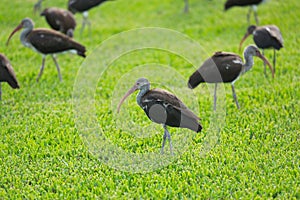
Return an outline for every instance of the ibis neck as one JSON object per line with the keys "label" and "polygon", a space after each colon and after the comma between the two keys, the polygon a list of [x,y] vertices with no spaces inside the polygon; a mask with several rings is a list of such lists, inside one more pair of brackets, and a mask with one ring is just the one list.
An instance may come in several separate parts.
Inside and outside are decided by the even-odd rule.
{"label": "ibis neck", "polygon": [[29,34],[33,29],[33,27],[27,27],[26,29],[25,27],[20,36],[20,39],[23,45],[27,47],[31,46],[30,45],[27,41],[27,39],[26,39]]}
{"label": "ibis neck", "polygon": [[254,64],[253,56],[249,54],[248,55],[246,51],[244,54],[245,62],[245,64],[244,64],[242,73],[244,73],[250,70]]}
{"label": "ibis neck", "polygon": [[138,94],[136,99],[139,106],[142,107],[142,97],[150,90],[150,86],[148,86],[144,88],[141,88],[140,92]]}

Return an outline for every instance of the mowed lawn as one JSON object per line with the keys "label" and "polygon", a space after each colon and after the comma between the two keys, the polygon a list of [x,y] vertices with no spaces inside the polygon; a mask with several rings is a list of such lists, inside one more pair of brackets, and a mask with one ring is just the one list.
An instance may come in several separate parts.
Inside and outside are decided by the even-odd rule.
{"label": "mowed lawn", "polygon": [[[172,82],[165,83],[164,68],[158,69],[160,78],[156,79],[154,86],[169,89],[190,105],[196,104],[193,109],[201,118],[203,128],[202,132],[192,136],[187,147],[182,148],[175,140],[192,133],[184,129],[171,128],[170,132],[175,141],[175,155],[167,165],[147,172],[125,171],[103,162],[103,158],[92,154],[76,124],[76,114],[73,98],[74,86],[80,67],[89,67],[84,64],[85,59],[72,54],[63,54],[58,56],[58,61],[61,67],[63,82],[59,82],[55,66],[51,58],[47,58],[45,70],[38,84],[35,80],[43,57],[30,49],[24,47],[20,42],[18,33],[13,37],[8,47],[5,43],[11,31],[26,17],[33,18],[36,27],[49,27],[43,18],[33,13],[34,0],[13,1],[9,0],[2,0],[0,16],[0,51],[10,59],[21,87],[20,90],[12,90],[6,83],[2,84],[3,95],[0,104],[0,199],[72,199],[76,198],[121,199],[133,198],[140,199],[254,199],[300,199],[300,94],[299,17],[300,5],[298,0],[270,0],[258,8],[260,24],[276,24],[281,30],[284,40],[284,48],[277,53],[276,75],[273,80],[270,75],[266,78],[263,73],[263,62],[256,58],[253,69],[241,77],[235,84],[241,110],[237,109],[232,98],[230,85],[224,85],[226,100],[224,112],[224,123],[219,131],[218,138],[209,151],[203,153],[206,137],[210,135],[210,127],[214,122],[212,107],[213,100],[207,85],[197,87],[190,99],[186,82],[197,66],[193,66],[178,55],[155,49],[140,50],[123,56],[111,64],[107,71],[99,75],[95,96],[96,116],[104,134],[109,141],[127,152],[136,153],[154,153],[159,155],[163,132],[162,126],[156,125],[147,129],[152,124],[136,104],[134,97],[129,98],[122,109],[120,115],[116,117],[116,108],[119,99],[134,82],[135,75],[142,74],[146,77],[154,76],[151,70],[160,65],[179,73],[185,82],[173,82],[176,86],[172,91]],[[136,28],[149,27],[159,27],[171,29],[181,32],[197,42],[205,50],[205,55],[199,52],[199,57],[205,58],[220,50],[238,53],[238,45],[248,26],[246,19],[247,8],[233,8],[225,13],[223,9],[224,0],[190,0],[190,10],[188,14],[183,13],[184,0],[117,0],[102,5],[90,11],[89,16],[92,26],[90,34],[87,29],[80,35],[82,16],[76,13],[77,25],[75,39],[87,47],[87,60],[102,42],[116,34]],[[66,8],[67,0],[45,0],[43,7],[53,6]],[[143,129],[144,136],[137,133],[130,133],[117,126],[120,122],[131,127],[139,126],[137,132]],[[265,51],[266,57],[272,62],[273,51]],[[244,45],[254,43],[251,36]],[[165,154],[169,155],[167,142]],[[147,65],[152,66],[143,73]],[[191,101],[195,96],[197,103]],[[127,84],[121,91],[122,84]],[[165,77],[171,74],[166,72]],[[129,115],[125,115],[126,109]]]}

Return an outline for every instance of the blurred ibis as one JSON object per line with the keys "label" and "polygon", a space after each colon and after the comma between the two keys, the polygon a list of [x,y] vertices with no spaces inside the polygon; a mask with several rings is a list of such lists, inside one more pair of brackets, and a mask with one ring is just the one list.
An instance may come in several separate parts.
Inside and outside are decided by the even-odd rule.
{"label": "blurred ibis", "polygon": [[253,57],[254,55],[262,59],[269,67],[272,73],[273,78],[274,76],[274,72],[272,67],[268,60],[261,54],[258,48],[253,45],[250,45],[245,48],[244,53],[244,57],[245,63],[243,63],[242,58],[238,55],[233,53],[221,52],[217,52],[203,63],[202,66],[191,75],[188,82],[188,87],[193,89],[203,82],[210,83],[215,83],[214,100],[214,110],[216,110],[216,92],[218,83],[231,83],[232,89],[233,97],[235,101],[237,108],[240,108],[236,95],[235,91],[234,86],[235,81],[243,74],[250,70],[254,64]]}
{"label": "blurred ibis", "polygon": [[145,78],[139,78],[134,85],[124,96],[120,101],[118,105],[117,111],[119,112],[120,108],[122,104],[128,96],[137,90],[141,90],[138,94],[136,99],[137,103],[144,111],[150,120],[154,122],[162,125],[164,129],[163,141],[161,151],[163,153],[166,140],[168,138],[170,146],[171,153],[173,152],[172,149],[171,136],[166,126],[175,127],[187,128],[196,132],[201,132],[202,127],[198,121],[200,120],[197,116],[182,103],[176,96],[165,90],[159,89],[150,89],[150,85],[149,81]]}
{"label": "blurred ibis", "polygon": [[247,15],[247,20],[249,25],[250,23],[250,17],[252,10],[254,13],[254,15],[257,26],[259,23],[259,22],[257,14],[257,6],[261,3],[265,1],[266,0],[227,0],[224,7],[225,7],[225,11],[231,8],[231,7],[238,6],[250,6],[249,11]]}
{"label": "blurred ibis", "polygon": [[34,13],[40,13],[42,9],[42,4],[43,0],[38,0],[34,5]]}
{"label": "blurred ibis", "polygon": [[0,54],[0,99],[1,101],[2,95],[1,82],[6,82],[14,89],[20,88],[14,71],[8,59],[1,53]]}
{"label": "blurred ibis", "polygon": [[73,33],[75,29],[76,26],[76,22],[74,17],[72,13],[67,10],[62,9],[53,7],[49,8],[47,8],[42,11],[40,15],[43,16],[45,16],[47,22],[51,27],[53,29],[61,32],[71,37],[73,37]]}
{"label": "blurred ibis", "polygon": [[[276,69],[275,67],[276,63],[276,50],[280,50],[283,46],[283,38],[281,34],[280,30],[277,26],[273,25],[258,26],[252,25],[247,28],[247,31],[240,43],[240,47],[239,48],[241,49],[243,43],[249,35],[253,34],[253,39],[255,43],[258,48],[262,49],[263,54],[264,53],[264,49],[269,49],[269,48],[273,49],[273,61],[274,73]],[[266,76],[266,67],[264,64],[264,72]]]}
{"label": "blurred ibis", "polygon": [[75,53],[80,56],[85,57],[85,52],[86,50],[84,46],[75,41],[71,38],[59,32],[53,30],[47,29],[33,29],[34,25],[33,21],[29,18],[24,18],[21,22],[13,31],[10,35],[8,39],[6,44],[8,45],[9,41],[14,34],[19,30],[23,28],[24,29],[21,34],[20,39],[23,45],[32,49],[36,51],[41,54],[43,58],[42,60],[42,64],[37,80],[38,81],[41,76],[43,72],[45,63],[45,59],[47,55],[51,55],[52,58],[56,66],[60,81],[62,78],[60,72],[60,68],[56,59],[56,54],[65,52],[69,51]]}
{"label": "blurred ibis", "polygon": [[101,4],[107,1],[113,1],[111,0],[69,0],[68,3],[68,10],[72,12],[74,14],[78,12],[83,13],[83,21],[81,31],[81,34],[86,24],[90,27],[90,23],[88,19],[88,10]]}
{"label": "blurred ibis", "polygon": [[184,12],[187,13],[189,12],[189,1],[188,0],[184,0],[185,5],[184,8]]}

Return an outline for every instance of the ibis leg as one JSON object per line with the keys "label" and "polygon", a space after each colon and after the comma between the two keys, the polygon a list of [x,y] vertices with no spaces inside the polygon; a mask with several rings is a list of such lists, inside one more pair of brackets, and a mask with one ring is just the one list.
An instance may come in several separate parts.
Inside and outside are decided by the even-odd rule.
{"label": "ibis leg", "polygon": [[233,96],[234,99],[237,107],[239,109],[240,108],[237,98],[235,91],[234,84],[231,84]]}
{"label": "ibis leg", "polygon": [[253,8],[251,7],[250,7],[248,12],[247,15],[247,20],[249,26],[250,24],[250,16]]}
{"label": "ibis leg", "polygon": [[189,12],[189,4],[188,0],[184,0],[185,3],[184,12],[187,13]]}
{"label": "ibis leg", "polygon": [[54,55],[52,55],[52,58],[56,66],[58,73],[58,75],[61,82],[62,80],[62,76],[61,75],[60,68],[56,59]]}
{"label": "ibis leg", "polygon": [[83,18],[82,27],[80,33],[81,34],[82,34],[85,27],[87,25],[89,29],[89,32],[91,32],[91,24],[89,20],[88,19],[88,12],[86,11],[87,12],[83,12]]}
{"label": "ibis leg", "polygon": [[171,136],[167,129],[166,125],[163,125],[164,130],[163,141],[162,147],[161,150],[162,155],[164,152],[164,148],[166,140],[166,138],[168,138],[170,147],[170,151],[173,156],[173,149],[172,145]]}
{"label": "ibis leg", "polygon": [[40,78],[43,73],[45,62],[45,60],[46,56],[43,56],[42,63],[42,67],[41,65],[40,71],[36,80],[38,82]]}
{"label": "ibis leg", "polygon": [[259,23],[257,11],[257,6],[254,5],[252,8],[253,8],[255,21],[256,21],[256,25],[259,25]]}
{"label": "ibis leg", "polygon": [[164,148],[166,140],[167,134],[166,136],[166,132],[164,129],[163,141],[161,150],[161,154],[165,153],[164,152]]}
{"label": "ibis leg", "polygon": [[214,112],[216,109],[217,95],[216,96],[217,90],[217,83],[215,83],[214,96]]}
{"label": "ibis leg", "polygon": [[276,70],[275,71],[276,66],[275,68],[276,62],[276,51],[277,50],[273,49],[273,60],[274,74]]}
{"label": "ibis leg", "polygon": [[42,1],[44,0],[38,0],[38,2],[34,4],[34,13],[36,14],[38,11],[38,15],[41,11],[42,7]]}
{"label": "ibis leg", "polygon": [[[266,63],[264,61],[264,74],[266,78],[267,76],[266,67]],[[264,50],[262,48],[262,55],[264,55]]]}
{"label": "ibis leg", "polygon": [[0,84],[0,101],[2,98],[2,92],[1,81]]}

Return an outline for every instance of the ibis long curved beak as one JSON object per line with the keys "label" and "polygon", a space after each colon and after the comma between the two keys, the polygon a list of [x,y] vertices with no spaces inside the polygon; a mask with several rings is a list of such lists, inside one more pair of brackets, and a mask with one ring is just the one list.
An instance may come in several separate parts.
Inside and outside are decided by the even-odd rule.
{"label": "ibis long curved beak", "polygon": [[15,33],[21,29],[22,29],[23,25],[22,27],[22,24],[19,24],[12,32],[9,37],[6,43],[6,45],[7,47],[11,38]]}
{"label": "ibis long curved beak", "polygon": [[272,78],[274,78],[274,70],[272,66],[268,60],[267,60],[260,52],[257,56],[263,60],[265,64],[267,64],[269,67],[272,73]]}
{"label": "ibis long curved beak", "polygon": [[117,112],[118,114],[120,110],[120,108],[122,104],[129,95],[130,95],[138,89],[138,86],[135,84],[131,89],[127,91],[127,92],[120,101],[118,105]]}
{"label": "ibis long curved beak", "polygon": [[250,35],[248,31],[244,36],[240,42],[239,49],[240,53],[241,51],[242,46],[243,42],[247,39],[247,37]]}

